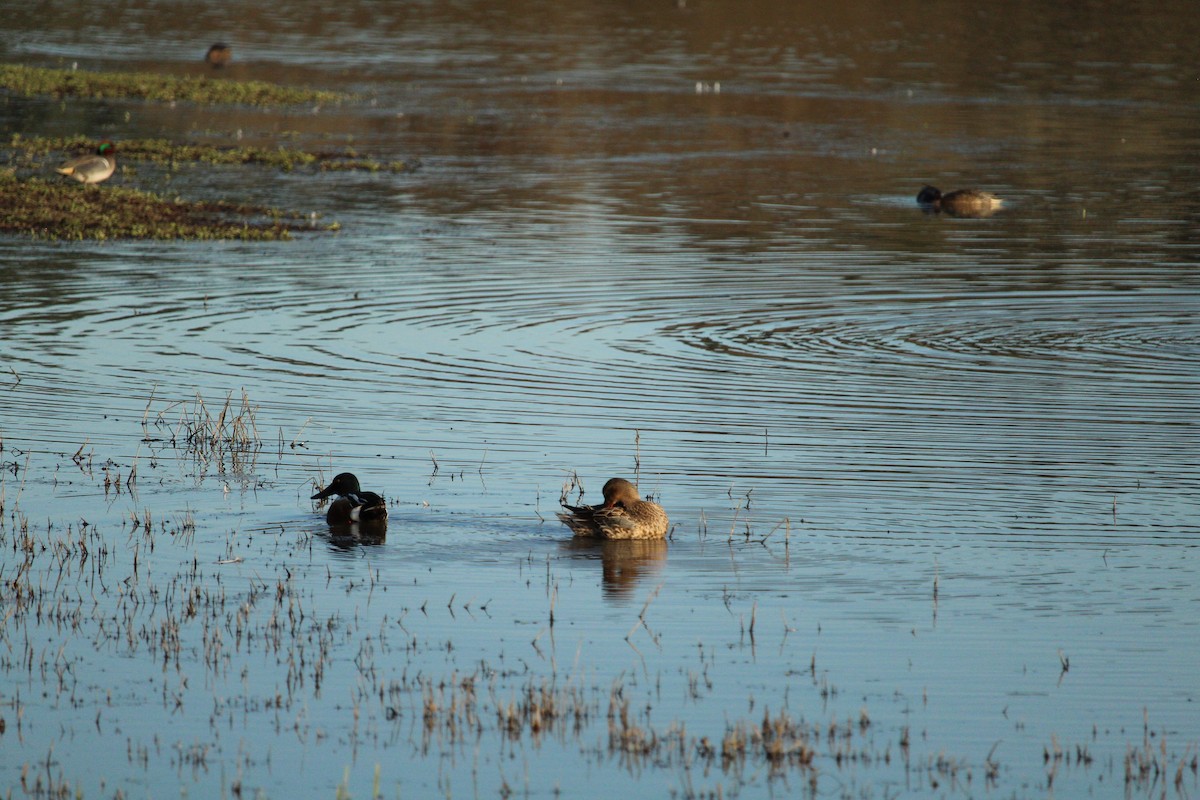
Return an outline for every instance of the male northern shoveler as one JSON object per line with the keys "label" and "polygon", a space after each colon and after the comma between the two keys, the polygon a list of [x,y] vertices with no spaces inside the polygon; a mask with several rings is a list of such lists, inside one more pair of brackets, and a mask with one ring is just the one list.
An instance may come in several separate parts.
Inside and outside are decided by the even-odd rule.
{"label": "male northern shoveler", "polygon": [[96,153],[81,156],[71,159],[55,170],[59,173],[73,178],[85,184],[92,184],[102,182],[112,176],[116,167],[115,147],[111,141],[103,141],[99,146]]}
{"label": "male northern shoveler", "polygon": [[562,506],[570,513],[558,512],[559,519],[571,529],[576,536],[610,539],[663,539],[668,531],[668,516],[662,507],[652,502],[642,500],[635,485],[623,478],[612,478],[606,482],[602,490],[604,503],[596,506]]}
{"label": "male northern shoveler", "polygon": [[954,216],[973,217],[988,216],[1001,206],[1003,201],[990,193],[975,189],[965,189],[943,194],[935,187],[927,185],[920,190],[916,201],[923,207],[931,211],[944,211]]}
{"label": "male northern shoveler", "polygon": [[335,476],[325,489],[313,495],[311,499],[319,501],[337,494],[338,498],[330,504],[327,514],[327,522],[331,525],[345,525],[353,523],[386,521],[387,510],[384,498],[376,493],[363,491],[356,476],[350,473],[342,473]]}
{"label": "male northern shoveler", "polygon": [[205,60],[212,68],[220,68],[225,66],[231,61],[232,55],[231,47],[222,42],[218,42],[211,45],[206,53]]}

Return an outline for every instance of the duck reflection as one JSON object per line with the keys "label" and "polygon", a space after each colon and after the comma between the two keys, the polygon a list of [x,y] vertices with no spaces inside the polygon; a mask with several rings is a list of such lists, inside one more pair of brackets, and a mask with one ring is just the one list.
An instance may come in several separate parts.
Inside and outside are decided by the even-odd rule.
{"label": "duck reflection", "polygon": [[386,543],[387,521],[385,519],[354,523],[328,525],[324,534],[327,538],[331,550],[339,552],[349,552],[363,546],[378,546]]}
{"label": "duck reflection", "polygon": [[602,566],[602,589],[605,599],[624,600],[631,596],[638,583],[645,578],[659,573],[666,560],[668,542],[664,539],[617,540],[604,540],[582,537],[578,537],[562,542],[562,547],[578,557],[593,557],[599,555]]}

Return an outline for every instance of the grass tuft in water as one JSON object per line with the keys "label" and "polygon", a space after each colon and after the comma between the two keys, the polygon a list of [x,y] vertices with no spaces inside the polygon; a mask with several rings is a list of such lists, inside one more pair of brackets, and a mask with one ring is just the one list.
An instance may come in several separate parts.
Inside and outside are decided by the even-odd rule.
{"label": "grass tuft in water", "polygon": [[[244,476],[252,473],[263,444],[256,425],[258,405],[251,402],[244,389],[239,403],[235,401],[232,392],[227,395],[218,413],[214,416],[198,392],[194,401],[171,403],[150,420],[150,405],[153,401],[153,394],[143,417],[143,443],[149,444],[164,441],[188,454],[202,469],[214,465],[220,473]],[[174,424],[167,421],[167,413],[174,413],[177,408],[180,415]],[[165,431],[165,437],[159,435],[157,431]]]}

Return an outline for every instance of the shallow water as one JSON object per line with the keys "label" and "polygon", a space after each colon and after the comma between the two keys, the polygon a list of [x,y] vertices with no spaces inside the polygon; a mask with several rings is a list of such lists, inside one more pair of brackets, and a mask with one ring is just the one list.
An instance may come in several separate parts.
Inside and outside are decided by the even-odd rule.
{"label": "shallow water", "polygon": [[[996,796],[1196,794],[1199,566],[1200,256],[1194,13],[1180,4],[1046,9],[858,3],[823,12],[768,3],[567,3],[299,4],[281,18],[252,5],[135,3],[115,22],[95,6],[16,3],[0,42],[4,62],[194,72],[211,40],[234,45],[232,75],[360,92],[364,99],[338,108],[273,111],[3,97],[0,116],[11,133],[354,147],[421,165],[405,175],[312,174],[127,164],[114,183],[178,194],[262,202],[340,221],[342,232],[278,244],[45,243],[0,238],[0,499],[5,648],[0,652],[0,776],[14,795],[63,786],[88,796],[185,794],[531,796],[679,795]],[[666,544],[600,545],[572,541],[552,513],[576,473],[593,502],[607,476],[633,476],[669,510],[675,530]],[[348,468],[393,501],[386,537],[333,535],[308,500],[314,483]],[[987,220],[922,214],[912,199],[924,182],[995,190],[1007,207]],[[243,394],[254,411],[246,449],[184,441],[204,417],[239,416]],[[781,714],[803,725],[775,758],[735,740]]]}

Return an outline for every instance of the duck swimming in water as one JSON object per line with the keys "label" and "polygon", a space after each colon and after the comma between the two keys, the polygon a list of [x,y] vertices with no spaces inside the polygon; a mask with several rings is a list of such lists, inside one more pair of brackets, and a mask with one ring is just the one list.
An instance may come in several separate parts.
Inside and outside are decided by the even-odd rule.
{"label": "duck swimming in water", "polygon": [[988,216],[1002,206],[1003,201],[990,193],[975,189],[963,189],[943,194],[935,187],[927,185],[922,188],[917,196],[917,202],[928,211],[944,211],[952,215],[966,217],[979,217]]}
{"label": "duck swimming in water", "polygon": [[218,42],[211,45],[207,51],[205,57],[205,62],[215,69],[228,65],[232,57],[232,51],[229,45],[222,42]]}
{"label": "duck swimming in water", "polygon": [[311,496],[312,500],[322,500],[335,495],[339,496],[330,504],[327,514],[327,522],[331,525],[347,525],[352,523],[385,521],[387,517],[386,503],[383,497],[373,492],[363,491],[356,476],[350,473],[342,473],[335,476],[325,489]]}
{"label": "duck swimming in water", "polygon": [[641,499],[635,485],[623,478],[613,478],[606,482],[602,490],[604,503],[596,506],[573,506],[562,504],[566,512],[558,512],[557,517],[579,537],[595,537],[605,539],[662,539],[667,535],[669,521],[666,512],[658,504]]}

